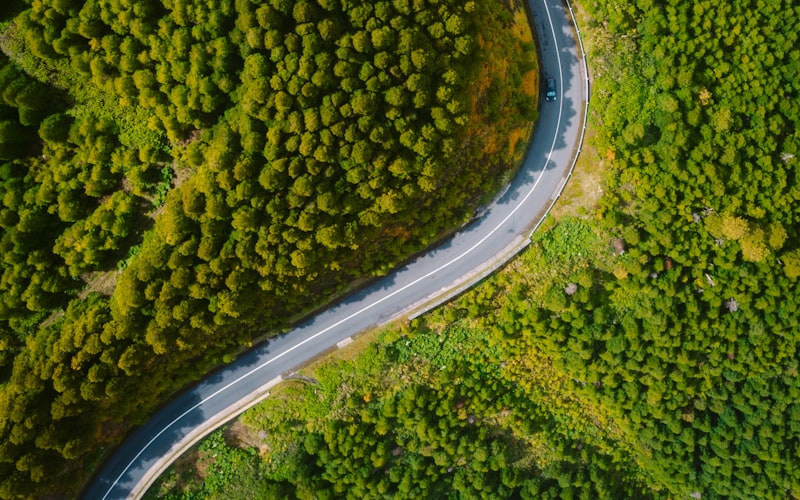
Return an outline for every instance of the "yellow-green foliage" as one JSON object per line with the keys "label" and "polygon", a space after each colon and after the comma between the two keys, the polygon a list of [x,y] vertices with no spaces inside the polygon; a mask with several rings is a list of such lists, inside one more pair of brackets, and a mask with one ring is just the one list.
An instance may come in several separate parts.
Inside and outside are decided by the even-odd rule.
{"label": "yellow-green foliage", "polygon": [[[470,495],[613,498],[783,498],[800,496],[797,450],[800,446],[800,318],[797,160],[800,113],[798,78],[789,78],[800,59],[797,10],[789,2],[600,0],[590,3],[596,21],[584,30],[598,52],[590,55],[600,69],[593,90],[598,147],[610,162],[600,222],[571,221],[539,237],[523,257],[446,308],[412,324],[405,337],[380,345],[377,353],[391,361],[380,376],[349,387],[341,412],[319,420],[304,434],[304,478],[333,495],[400,492],[401,480],[411,475],[411,496],[455,490]],[[468,450],[478,463],[460,465],[458,450]],[[479,431],[491,428],[497,446],[486,446]],[[284,478],[278,484],[294,493],[296,478]],[[512,456],[504,446],[513,438],[521,455]],[[474,416],[472,427],[460,421],[461,409]],[[505,472],[492,472],[502,459]]]}
{"label": "yellow-green foliage", "polygon": [[[147,2],[43,0],[3,6],[0,30],[0,237],[0,498],[75,493],[88,474],[134,423],[141,420],[174,391],[246,347],[252,338],[288,324],[364,277],[382,273],[469,218],[482,199],[490,198],[516,165],[512,152],[490,148],[514,134],[517,154],[535,115],[530,93],[521,91],[523,75],[535,66],[533,46],[520,38],[512,10],[502,2],[332,1],[313,0],[256,2],[233,0]],[[504,61],[491,86],[481,86],[494,60]],[[487,51],[477,41],[489,33],[496,43]],[[90,277],[100,275],[117,286],[101,288]]]}

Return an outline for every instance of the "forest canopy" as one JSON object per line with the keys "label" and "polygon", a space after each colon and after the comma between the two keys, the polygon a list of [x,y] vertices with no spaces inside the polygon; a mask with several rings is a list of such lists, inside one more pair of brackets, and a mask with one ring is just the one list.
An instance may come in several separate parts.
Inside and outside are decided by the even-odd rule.
{"label": "forest canopy", "polygon": [[[783,499],[800,497],[800,266],[798,151],[800,147],[800,78],[799,7],[795,1],[598,0],[584,3],[591,19],[583,29],[592,70],[591,141],[606,169],[601,202],[582,217],[562,219],[548,232],[538,232],[524,256],[453,304],[379,340],[353,362],[314,372],[318,386],[288,386],[278,401],[268,400],[244,418],[255,433],[246,452],[216,435],[198,453],[208,473],[200,480],[168,475],[174,496],[216,491],[235,457],[244,464],[241,484],[302,497],[307,483],[338,496],[337,483],[354,495],[453,491],[468,496],[488,495],[546,498],[698,498]],[[461,462],[462,451],[479,458],[472,463]],[[256,449],[252,444],[272,446],[276,453]],[[212,445],[221,462],[208,460]],[[380,371],[369,364],[380,358]]]}
{"label": "forest canopy", "polygon": [[273,332],[364,279],[382,273],[469,219],[512,173],[535,116],[536,67],[533,43],[510,32],[517,7],[500,2],[395,0],[378,2],[325,0],[85,1],[43,0],[5,4],[0,21],[0,331],[0,498],[75,491],[108,449],[174,391],[247,347],[258,336]]}

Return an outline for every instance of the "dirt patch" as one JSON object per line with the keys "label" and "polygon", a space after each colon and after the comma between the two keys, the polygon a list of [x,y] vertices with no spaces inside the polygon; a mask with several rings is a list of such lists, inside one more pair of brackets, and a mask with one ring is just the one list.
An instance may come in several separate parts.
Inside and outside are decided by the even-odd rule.
{"label": "dirt patch", "polygon": [[[111,271],[86,273],[80,277],[86,283],[86,287],[78,294],[79,299],[83,300],[92,292],[98,293],[110,297],[114,291],[119,271],[113,270]],[[64,311],[56,311],[41,323],[38,327],[44,328],[52,324],[64,316]]]}
{"label": "dirt patch", "polygon": [[173,162],[172,166],[173,174],[173,189],[176,189],[193,175],[194,171],[190,168],[185,167]]}
{"label": "dirt patch", "polygon": [[157,208],[150,213],[149,216],[154,220],[156,220],[159,215],[164,211],[165,204],[162,204]]}
{"label": "dirt patch", "polygon": [[42,329],[47,327],[54,323],[59,319],[64,316],[64,311],[57,311],[52,314],[39,325],[39,328]]}
{"label": "dirt patch", "polygon": [[229,445],[240,448],[246,448],[250,447],[258,449],[261,455],[265,454],[269,449],[265,442],[266,435],[262,431],[258,432],[242,423],[238,417],[224,430],[224,439]]}
{"label": "dirt patch", "polygon": [[196,469],[199,469],[200,457],[199,447],[195,446],[189,450],[178,458],[171,466],[175,472],[178,478],[182,477],[185,475],[194,473]]}
{"label": "dirt patch", "polygon": [[88,294],[93,292],[100,293],[107,296],[111,296],[114,291],[119,271],[115,270],[110,271],[89,273],[80,277],[88,284],[79,295],[79,299],[85,299]]}

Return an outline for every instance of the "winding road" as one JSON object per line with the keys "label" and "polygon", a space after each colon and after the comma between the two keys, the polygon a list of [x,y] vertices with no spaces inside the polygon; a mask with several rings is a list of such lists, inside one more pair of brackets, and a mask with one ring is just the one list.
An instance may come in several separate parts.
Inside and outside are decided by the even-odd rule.
{"label": "winding road", "polygon": [[238,360],[204,379],[157,412],[122,443],[98,473],[82,495],[87,499],[138,498],[181,452],[225,422],[267,396],[270,387],[308,361],[348,342],[354,334],[403,316],[417,315],[470,286],[525,247],[531,235],[559,195],[571,172],[582,142],[589,92],[586,65],[568,7],[559,0],[529,0],[541,51],[539,60],[544,78],[555,78],[558,96],[556,102],[542,102],[539,121],[522,168],[505,193],[488,210],[448,241],[365,289],[310,319],[286,334],[268,341],[243,355]]}

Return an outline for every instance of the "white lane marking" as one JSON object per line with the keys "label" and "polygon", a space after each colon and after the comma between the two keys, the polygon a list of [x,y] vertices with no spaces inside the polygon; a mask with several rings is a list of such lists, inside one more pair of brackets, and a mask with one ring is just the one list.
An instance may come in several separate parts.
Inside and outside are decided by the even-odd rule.
{"label": "white lane marking", "polygon": [[[341,320],[283,351],[224,386],[194,405],[168,424],[153,437],[144,446],[118,476],[102,498],[105,500],[130,468],[153,442],[185,416],[218,395],[249,376],[302,346],[359,315],[400,293],[457,262],[469,254],[488,239],[513,216],[530,197],[542,178],[556,145],[563,108],[563,97],[559,102],[559,111],[552,144],[541,173],[528,192],[507,216],[480,240],[464,252],[430,272],[355,312]],[[542,0],[547,13],[557,55],[559,50],[554,27],[546,0]],[[562,93],[563,91],[563,72],[560,57],[557,57]]]}

